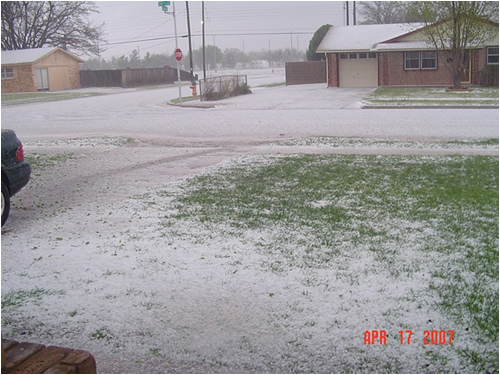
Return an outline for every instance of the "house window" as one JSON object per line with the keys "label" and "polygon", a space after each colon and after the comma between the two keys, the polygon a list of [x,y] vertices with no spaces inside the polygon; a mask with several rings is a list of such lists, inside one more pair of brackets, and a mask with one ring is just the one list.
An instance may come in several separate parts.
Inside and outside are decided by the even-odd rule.
{"label": "house window", "polygon": [[343,53],[340,54],[340,59],[347,59],[347,54]]}
{"label": "house window", "polygon": [[488,47],[487,50],[487,64],[499,64],[499,47]]}
{"label": "house window", "polygon": [[357,53],[349,53],[349,59],[357,59]]}
{"label": "house window", "polygon": [[415,70],[420,69],[420,53],[418,52],[405,52],[405,70]]}
{"label": "house window", "polygon": [[436,69],[437,67],[437,55],[435,51],[428,51],[424,52],[421,52],[421,68],[424,69]]}
{"label": "house window", "polygon": [[367,53],[359,53],[359,58],[362,59],[366,59],[367,57]]}
{"label": "house window", "polygon": [[369,58],[376,58],[376,53],[374,52],[370,52],[368,55]]}
{"label": "house window", "polygon": [[404,57],[404,66],[405,70],[437,69],[437,55],[435,51],[414,51],[410,52],[405,52]]}
{"label": "house window", "polygon": [[14,69],[12,68],[2,68],[1,71],[1,79],[10,79],[14,78]]}

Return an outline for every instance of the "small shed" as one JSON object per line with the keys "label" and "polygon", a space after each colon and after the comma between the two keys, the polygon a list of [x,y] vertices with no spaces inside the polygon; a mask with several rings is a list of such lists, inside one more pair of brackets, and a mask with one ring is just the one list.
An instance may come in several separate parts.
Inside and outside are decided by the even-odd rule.
{"label": "small shed", "polygon": [[26,92],[49,91],[56,91],[80,88],[79,63],[83,63],[83,60],[68,52],[58,47],[5,51],[1,51],[1,83],[2,93]]}

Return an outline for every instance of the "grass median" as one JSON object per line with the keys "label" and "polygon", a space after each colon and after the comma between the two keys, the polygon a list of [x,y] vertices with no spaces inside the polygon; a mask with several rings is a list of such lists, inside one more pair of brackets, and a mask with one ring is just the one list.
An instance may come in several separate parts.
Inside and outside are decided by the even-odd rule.
{"label": "grass median", "polygon": [[93,92],[83,93],[71,92],[66,92],[59,93],[47,92],[23,93],[1,94],[1,105],[11,105],[32,103],[54,101],[81,98],[86,97],[104,95],[99,93]]}
{"label": "grass median", "polygon": [[422,106],[458,107],[462,106],[473,107],[498,107],[499,103],[499,89],[494,87],[475,87],[467,91],[448,92],[442,87],[379,87],[363,99],[364,106],[377,107],[389,107]]}

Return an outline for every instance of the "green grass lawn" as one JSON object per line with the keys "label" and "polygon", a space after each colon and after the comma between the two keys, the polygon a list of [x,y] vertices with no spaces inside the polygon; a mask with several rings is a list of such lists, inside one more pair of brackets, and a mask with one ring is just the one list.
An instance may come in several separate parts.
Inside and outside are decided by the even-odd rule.
{"label": "green grass lawn", "polygon": [[498,150],[499,142],[498,138],[471,139],[465,140],[439,141],[405,141],[397,140],[379,139],[375,138],[371,139],[351,137],[346,138],[342,137],[308,137],[306,138],[298,138],[283,142],[273,144],[273,146],[310,147],[347,148],[362,148],[393,149],[425,149],[448,150],[473,149],[484,149],[482,150],[493,149]]}
{"label": "green grass lawn", "polygon": [[380,87],[364,98],[365,105],[376,106],[407,106],[411,105],[448,106],[498,106],[499,100],[499,89],[494,87],[474,87],[471,91],[461,92],[446,92],[445,88],[417,87]]}
{"label": "green grass lawn", "polygon": [[56,93],[46,92],[26,93],[1,94],[1,105],[10,105],[31,103],[53,101],[63,100],[70,99],[101,95],[103,94],[97,93],[78,93],[67,91],[69,92]]}
{"label": "green grass lawn", "polygon": [[[194,243],[205,243],[207,235],[224,238],[241,238],[251,242],[262,259],[261,267],[268,272],[285,277],[298,271],[310,274],[325,272],[361,291],[379,281],[381,294],[390,286],[398,285],[399,296],[389,300],[385,313],[378,318],[380,327],[418,330],[412,323],[401,324],[417,317],[438,315],[453,321],[453,326],[440,329],[455,329],[454,353],[458,353],[464,369],[473,368],[475,372],[498,372],[498,223],[498,157],[474,156],[403,156],[316,155],[312,156],[286,156],[252,158],[215,172],[190,179],[172,199],[163,222],[166,237],[178,236],[193,238]],[[448,359],[444,350],[425,352],[434,361],[440,361],[444,372]],[[311,276],[308,280],[319,288],[330,288]]]}
{"label": "green grass lawn", "polygon": [[[182,101],[185,102],[185,101],[200,100],[200,96],[196,95],[198,96],[188,96],[182,97]],[[178,97],[170,100],[170,103],[177,104],[181,103],[180,102]]]}

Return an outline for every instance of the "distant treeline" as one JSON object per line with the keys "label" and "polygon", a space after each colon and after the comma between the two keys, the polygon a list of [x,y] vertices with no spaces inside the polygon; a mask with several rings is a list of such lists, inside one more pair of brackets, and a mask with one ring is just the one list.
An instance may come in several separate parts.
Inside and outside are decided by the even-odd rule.
{"label": "distant treeline", "polygon": [[[245,53],[239,49],[233,48],[222,50],[215,46],[210,45],[205,47],[205,53],[206,69],[225,68],[233,69],[238,67],[249,68],[283,67],[286,62],[306,61],[305,52],[294,49],[282,49],[266,51]],[[166,66],[176,66],[176,61],[173,52],[171,55],[163,54],[152,54],[148,52],[142,57],[138,50],[134,50],[127,56],[123,55],[118,57],[114,57],[109,60],[95,58],[89,59],[83,63],[82,69],[98,70],[136,68],[158,68]],[[201,47],[193,52],[193,62],[195,70],[203,70],[203,51]],[[185,70],[189,70],[189,53],[184,52],[184,56],[181,62]]]}

